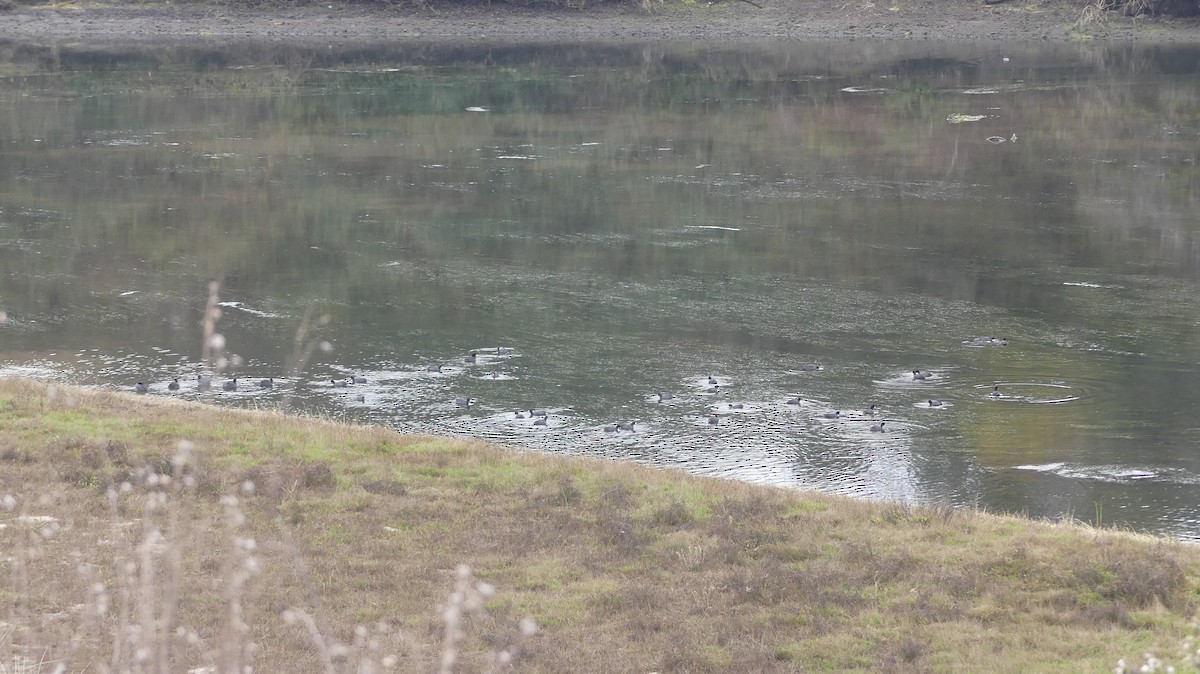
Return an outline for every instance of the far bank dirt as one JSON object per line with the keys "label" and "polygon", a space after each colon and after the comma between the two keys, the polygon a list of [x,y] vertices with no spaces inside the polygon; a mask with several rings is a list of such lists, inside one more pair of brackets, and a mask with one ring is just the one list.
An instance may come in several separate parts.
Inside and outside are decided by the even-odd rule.
{"label": "far bank dirt", "polygon": [[1059,41],[1092,40],[1200,43],[1200,21],[1152,17],[1135,19],[1096,11],[1080,0],[1014,0],[986,6],[981,0],[926,0],[914,2],[874,2],[830,3],[817,0],[756,0],[756,5],[743,0],[681,4],[650,4],[597,5],[582,10],[525,8],[501,4],[440,7],[418,11],[324,4],[268,11],[242,10],[198,5],[143,7],[69,4],[17,7],[0,13],[0,39],[40,43],[121,42],[223,43],[247,40],[291,42],[458,42],[701,41],[798,40]]}

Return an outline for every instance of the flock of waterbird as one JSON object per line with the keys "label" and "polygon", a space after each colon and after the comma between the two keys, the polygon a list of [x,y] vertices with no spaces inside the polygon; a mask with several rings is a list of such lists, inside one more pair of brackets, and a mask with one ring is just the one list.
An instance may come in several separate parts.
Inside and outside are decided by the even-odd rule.
{"label": "flock of waterbird", "polygon": [[[851,419],[875,422],[868,428],[873,432],[884,433],[887,420],[878,417],[883,412],[875,403],[855,414],[844,415],[842,410],[828,410],[821,413],[821,418],[830,420]],[[546,409],[531,408],[513,412],[513,419],[532,420],[533,426],[547,426],[551,413]],[[364,375],[351,374],[341,378],[330,379],[329,386],[336,389],[346,389],[369,382]],[[721,395],[727,393],[717,377],[709,375],[700,380],[700,390],[705,394]],[[604,424],[603,431],[611,434],[636,431],[636,420],[630,420]],[[215,383],[211,373],[196,374],[195,389],[201,392],[212,391]],[[967,343],[979,346],[1008,346],[1008,338],[976,337]],[[932,371],[915,369],[911,371],[912,381],[923,382],[936,377]],[[237,376],[221,382],[220,390],[228,392],[238,391],[241,385]],[[651,395],[653,402],[668,403],[676,400],[676,395],[662,390]],[[455,397],[453,403],[456,408],[470,408],[479,401],[474,397]],[[275,388],[274,376],[255,381],[254,386],[262,391]],[[480,352],[473,351],[462,359],[464,364],[472,365],[483,361]],[[713,427],[722,424],[722,414],[718,411],[710,411],[706,422]],[[438,374],[448,371],[449,366],[434,364],[426,367],[425,372]],[[805,372],[814,372],[824,369],[820,363],[804,363],[799,368]],[[150,386],[143,382],[137,382],[133,389],[136,394],[150,393]],[[999,384],[994,384],[988,396],[996,399],[1004,397]],[[928,399],[925,405],[930,408],[941,408],[947,404],[939,399]],[[174,393],[182,388],[179,378],[175,378],[165,387]],[[496,356],[515,353],[513,349],[506,347],[495,347]],[[732,402],[726,405],[729,412],[744,409],[744,403]],[[806,401],[799,396],[786,400],[787,405],[803,405]],[[365,395],[361,393],[356,395],[357,402],[365,402]],[[493,372],[492,377],[499,377],[498,373]]]}

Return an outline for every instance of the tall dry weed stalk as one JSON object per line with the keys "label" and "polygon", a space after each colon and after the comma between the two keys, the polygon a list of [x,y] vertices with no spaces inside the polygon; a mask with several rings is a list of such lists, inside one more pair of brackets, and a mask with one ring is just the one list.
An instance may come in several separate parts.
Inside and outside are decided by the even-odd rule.
{"label": "tall dry weed stalk", "polygon": [[[320,337],[320,330],[332,321],[331,315],[310,304],[306,309],[293,337],[292,351],[284,365],[284,377],[297,382],[317,352],[330,353],[333,349],[330,342]],[[218,331],[218,323],[223,315],[220,306],[220,281],[211,281],[208,287],[208,296],[202,321],[202,362],[212,376],[240,366],[244,360],[236,354],[226,355],[228,344],[224,335]],[[280,403],[281,412],[291,409],[293,397],[290,387]],[[201,373],[202,380],[205,375]]]}
{"label": "tall dry weed stalk", "polygon": [[[328,325],[332,320],[330,315],[326,312],[318,312],[316,305],[308,305],[294,335],[292,352],[285,366],[285,376],[297,381],[317,351],[324,353],[331,353],[333,349],[331,343],[319,337],[318,330]],[[290,392],[282,401],[281,406],[284,411],[290,409],[292,398]]]}
{"label": "tall dry weed stalk", "polygon": [[236,354],[226,355],[227,341],[224,335],[217,331],[217,323],[223,315],[220,306],[220,281],[211,281],[208,287],[208,297],[202,323],[203,328],[202,351],[202,360],[212,373],[221,373],[242,365],[242,358]]}
{"label": "tall dry weed stalk", "polygon": [[[246,503],[255,499],[255,483],[245,480],[220,497],[219,537],[226,541],[220,564],[221,609],[217,627],[191,624],[202,616],[187,614],[188,561],[203,552],[195,549],[211,526],[205,519],[198,484],[220,485],[221,478],[205,475],[191,441],[179,440],[172,460],[144,467],[107,487],[108,522],[90,522],[90,527],[112,538],[98,548],[66,551],[50,547],[63,528],[58,515],[42,513],[79,496],[70,492],[33,496],[16,493],[0,495],[0,513],[7,513],[1,525],[15,545],[6,565],[12,600],[0,629],[0,674],[89,671],[146,674],[185,670],[207,674],[247,674],[255,670],[258,647],[248,605],[254,598],[255,580],[263,574],[259,542],[247,532]],[[469,624],[486,616],[485,604],[496,589],[475,577],[469,567],[460,565],[442,615],[445,625],[442,645],[423,645],[384,622],[356,626],[347,644],[334,637],[318,616],[322,609],[317,591],[283,517],[275,515],[280,540],[271,545],[286,550],[287,564],[304,588],[309,610],[291,606],[278,614],[285,624],[303,626],[323,672],[370,674],[394,669],[403,661],[394,651],[396,645],[404,646],[410,671],[459,671]],[[221,317],[219,281],[210,282],[202,325],[203,364],[214,374],[239,366],[241,359],[227,354],[227,343],[218,326]],[[295,334],[286,374],[298,378],[317,351],[332,350],[317,334],[331,319],[310,305]],[[491,673],[505,668],[519,656],[524,642],[536,632],[536,624],[526,617],[509,639],[489,638],[494,647],[480,660]],[[35,572],[38,565],[63,559],[64,553],[77,559],[74,589]],[[66,613],[43,615],[48,599],[55,605],[73,604],[72,593],[83,599],[70,614],[72,624],[64,624]],[[107,475],[116,475],[119,461],[109,450]]]}

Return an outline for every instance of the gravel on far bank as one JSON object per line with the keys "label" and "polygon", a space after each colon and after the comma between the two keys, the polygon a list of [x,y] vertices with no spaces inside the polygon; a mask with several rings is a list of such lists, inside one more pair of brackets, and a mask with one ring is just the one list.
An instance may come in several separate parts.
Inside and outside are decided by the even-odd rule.
{"label": "gravel on far bank", "polygon": [[107,4],[18,5],[0,13],[0,38],[21,42],[222,43],[241,40],[349,42],[384,41],[419,42],[526,42],[633,41],[852,40],[1041,41],[1110,40],[1114,41],[1200,43],[1200,19],[1127,18],[1088,10],[1084,0],[1012,0],[988,6],[980,0],[928,0],[881,2],[858,0],[840,6],[819,0],[737,0],[714,2],[702,1],[689,4],[651,4],[649,11],[636,3],[596,5],[583,10],[526,8],[503,4],[442,7],[415,12],[326,3],[303,7],[261,11],[197,5],[126,6]]}

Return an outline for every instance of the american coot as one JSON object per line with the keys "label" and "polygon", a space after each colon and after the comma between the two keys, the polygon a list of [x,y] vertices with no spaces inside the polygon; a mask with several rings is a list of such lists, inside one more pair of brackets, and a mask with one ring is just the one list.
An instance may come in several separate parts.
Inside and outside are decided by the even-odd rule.
{"label": "american coot", "polygon": [[995,384],[992,391],[989,395],[992,397],[997,398],[1002,397],[1003,394],[999,391],[999,384]]}
{"label": "american coot", "polygon": [[719,414],[714,413],[709,416],[708,421],[709,425],[718,425],[720,422]]}
{"label": "american coot", "polygon": [[879,410],[875,404],[872,404],[870,407],[863,410],[862,411],[863,414],[869,416],[873,416],[878,413]]}
{"label": "american coot", "polygon": [[223,386],[223,390],[228,391],[236,391],[238,386],[237,382],[237,378],[224,382]]}
{"label": "american coot", "polygon": [[676,397],[673,394],[664,392],[660,392],[655,394],[659,402],[663,402],[672,400]]}
{"label": "american coot", "polygon": [[331,379],[331,383],[332,387],[339,388],[343,388],[347,387],[348,383],[347,381]]}
{"label": "american coot", "polygon": [[705,389],[704,392],[714,394],[720,393],[720,385],[715,385]]}
{"label": "american coot", "polygon": [[258,385],[260,388],[267,389],[273,388],[273,378],[266,378],[268,379],[263,379],[258,382]]}
{"label": "american coot", "polygon": [[471,352],[468,356],[464,358],[464,362],[468,364],[475,364],[478,359],[477,352]]}
{"label": "american coot", "polygon": [[514,417],[518,419],[523,419],[527,418],[526,412],[522,411],[517,411],[515,412],[514,413]]}
{"label": "american coot", "polygon": [[710,374],[711,375],[708,375],[707,383],[711,385],[715,385],[719,383],[717,379]]}
{"label": "american coot", "polygon": [[734,409],[739,410],[744,409],[744,404],[742,403],[731,403],[729,406],[730,409]]}
{"label": "american coot", "polygon": [[615,433],[619,430],[617,424],[611,424],[603,426],[603,431],[607,433]]}
{"label": "american coot", "polygon": [[878,424],[875,424],[870,427],[870,431],[875,432],[884,432],[884,427],[885,421],[881,420]]}
{"label": "american coot", "polygon": [[531,409],[529,412],[530,416],[535,417],[547,417],[547,410],[543,409]]}
{"label": "american coot", "polygon": [[548,417],[538,417],[533,423],[533,425],[538,426],[546,426],[548,423]]}
{"label": "american coot", "polygon": [[808,372],[817,371],[821,369],[821,365],[818,363],[806,363],[801,366],[801,370]]}
{"label": "american coot", "polygon": [[840,418],[840,411],[828,411],[823,414],[823,418],[832,419],[836,419]]}
{"label": "american coot", "polygon": [[469,407],[478,401],[473,397],[467,397],[465,398],[456,398],[454,402],[457,407]]}
{"label": "american coot", "polygon": [[178,378],[174,378],[173,381],[168,384],[168,389],[172,391],[179,390],[180,386]]}
{"label": "american coot", "polygon": [[931,408],[943,406],[944,403],[940,400],[936,400],[930,399],[927,404]]}
{"label": "american coot", "polygon": [[799,405],[802,401],[800,397],[794,397],[787,400],[785,404],[792,405]]}
{"label": "american coot", "polygon": [[442,367],[439,365],[429,365],[426,371],[429,372],[438,373],[442,372]]}
{"label": "american coot", "polygon": [[916,370],[912,371],[914,381],[915,380],[926,380],[932,374],[926,371]]}
{"label": "american coot", "polygon": [[143,394],[147,393],[149,390],[148,386],[144,382],[139,382],[134,386],[134,390],[136,393]]}
{"label": "american coot", "polygon": [[628,421],[630,422],[620,423],[617,424],[618,430],[629,431],[635,431],[635,421]]}

